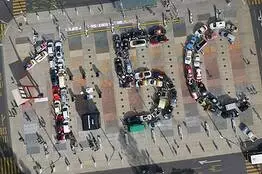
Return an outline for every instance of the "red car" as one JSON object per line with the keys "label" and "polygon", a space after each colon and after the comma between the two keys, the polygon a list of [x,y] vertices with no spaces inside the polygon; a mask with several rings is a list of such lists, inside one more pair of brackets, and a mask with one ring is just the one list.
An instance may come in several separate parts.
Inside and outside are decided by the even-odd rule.
{"label": "red car", "polygon": [[185,72],[186,78],[188,82],[192,80],[193,76],[193,70],[191,66],[189,65],[185,65]]}
{"label": "red car", "polygon": [[65,135],[63,134],[58,134],[57,136],[57,140],[60,141],[64,141],[65,139]]}
{"label": "red car", "polygon": [[63,126],[57,126],[56,128],[56,132],[59,134],[63,134],[64,132]]}
{"label": "red car", "polygon": [[55,119],[56,121],[60,121],[63,122],[64,120],[64,119],[63,115],[57,115]]}

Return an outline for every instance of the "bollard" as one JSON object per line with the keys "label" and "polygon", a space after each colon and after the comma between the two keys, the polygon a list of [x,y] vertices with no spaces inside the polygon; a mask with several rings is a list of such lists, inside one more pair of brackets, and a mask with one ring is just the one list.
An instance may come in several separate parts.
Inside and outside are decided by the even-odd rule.
{"label": "bollard", "polygon": [[153,141],[154,145],[156,142],[156,138],[155,133],[153,128],[151,128],[151,137]]}

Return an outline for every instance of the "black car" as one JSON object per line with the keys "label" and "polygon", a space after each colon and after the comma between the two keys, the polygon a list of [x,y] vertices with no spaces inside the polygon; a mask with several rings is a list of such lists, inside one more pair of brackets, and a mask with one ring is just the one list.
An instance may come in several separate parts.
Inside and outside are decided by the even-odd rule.
{"label": "black car", "polygon": [[121,36],[121,40],[126,40],[130,41],[131,40],[131,36],[130,33],[126,32],[127,33],[122,33]]}
{"label": "black car", "polygon": [[167,37],[164,35],[153,35],[155,36],[151,36],[150,39],[150,43],[154,45],[155,44],[166,42],[168,41]]}
{"label": "black car", "polygon": [[53,86],[58,86],[59,81],[58,83],[58,81],[57,70],[53,69],[50,69],[50,74],[52,85]]}
{"label": "black car", "polygon": [[116,52],[120,51],[121,49],[121,42],[114,42],[114,48]]}
{"label": "black car", "polygon": [[208,92],[205,86],[202,82],[199,82],[198,84],[198,88],[200,93],[203,97],[207,95]]}
{"label": "black car", "polygon": [[118,34],[114,34],[113,37],[113,41],[116,42],[120,42],[120,38],[121,39],[119,35]]}
{"label": "black car", "polygon": [[120,58],[115,58],[114,62],[115,66],[115,70],[117,75],[121,77],[123,77],[125,75],[122,61]]}
{"label": "black car", "polygon": [[130,48],[129,41],[130,40],[125,39],[121,42],[121,46],[123,50],[128,50]]}

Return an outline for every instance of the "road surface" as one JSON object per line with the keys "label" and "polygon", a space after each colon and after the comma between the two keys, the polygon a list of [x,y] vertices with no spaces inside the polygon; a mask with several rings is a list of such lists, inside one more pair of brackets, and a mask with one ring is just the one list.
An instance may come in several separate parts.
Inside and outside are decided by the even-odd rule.
{"label": "road surface", "polygon": [[[256,47],[259,65],[260,72],[261,78],[262,76],[262,4],[258,4],[256,5],[251,5],[249,6],[250,10],[250,13],[252,21],[253,31]],[[260,16],[261,14],[261,20],[258,20],[258,19]]]}
{"label": "road surface", "polygon": [[[246,173],[245,168],[245,160],[242,155],[243,154],[237,153],[236,154],[232,154],[217,156],[203,158],[187,160],[175,162],[164,163],[158,164],[163,170],[165,173],[172,174],[172,170],[173,171],[179,172],[178,171],[182,172],[181,169],[187,169],[184,171],[188,171],[191,174],[189,171],[194,171],[198,173],[199,174],[210,174],[214,173],[225,174],[242,174]],[[84,174],[113,174],[118,173],[133,174],[137,174],[139,173],[134,170],[134,168],[123,168],[119,169],[99,172],[85,173],[81,173]],[[157,172],[155,170],[156,167],[152,166],[154,169],[151,170],[152,174]],[[140,168],[144,168],[146,167],[142,167]]]}

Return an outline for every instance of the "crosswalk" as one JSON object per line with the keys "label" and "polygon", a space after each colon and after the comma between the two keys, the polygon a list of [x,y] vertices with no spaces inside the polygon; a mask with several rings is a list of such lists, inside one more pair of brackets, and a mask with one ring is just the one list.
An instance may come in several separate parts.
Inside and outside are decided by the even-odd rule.
{"label": "crosswalk", "polygon": [[0,23],[0,41],[3,39],[6,27],[6,24],[2,23]]}
{"label": "crosswalk", "polygon": [[26,12],[26,0],[13,0],[13,15],[16,16]]}
{"label": "crosswalk", "polygon": [[246,0],[248,5],[257,5],[262,4],[262,0]]}
{"label": "crosswalk", "polygon": [[261,170],[259,167],[260,166],[254,165],[252,165],[247,159],[245,162],[246,170],[247,174],[261,174],[262,171]]}
{"label": "crosswalk", "polygon": [[20,173],[16,161],[13,157],[1,157],[0,160],[0,173],[3,174],[18,174]]}

